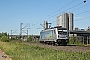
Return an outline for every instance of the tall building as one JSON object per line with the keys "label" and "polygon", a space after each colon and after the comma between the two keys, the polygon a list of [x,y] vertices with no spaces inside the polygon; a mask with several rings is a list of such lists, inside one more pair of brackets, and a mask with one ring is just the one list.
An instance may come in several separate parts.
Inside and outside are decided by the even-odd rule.
{"label": "tall building", "polygon": [[62,13],[62,15],[58,16],[57,19],[57,25],[60,26],[67,28],[69,30],[73,30],[73,13]]}
{"label": "tall building", "polygon": [[74,22],[73,13],[68,13],[69,15],[69,30],[73,30],[74,26],[73,28],[74,25]]}

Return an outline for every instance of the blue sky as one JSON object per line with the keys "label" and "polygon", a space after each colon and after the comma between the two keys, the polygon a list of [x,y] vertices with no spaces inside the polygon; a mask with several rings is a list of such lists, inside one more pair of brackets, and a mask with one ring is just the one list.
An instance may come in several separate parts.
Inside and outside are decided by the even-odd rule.
{"label": "blue sky", "polygon": [[[56,21],[57,15],[58,17],[61,13],[62,15],[62,12],[70,12],[74,13],[74,27],[84,28],[86,29],[89,25],[90,27],[90,0],[86,0],[87,2],[85,3],[83,2],[84,0],[0,0],[0,32],[8,32],[10,35],[11,30],[13,30],[13,32],[16,31],[15,33],[12,34],[19,34],[20,32],[20,24],[22,21],[23,25],[22,25],[23,27],[26,26],[29,22],[30,26],[29,24],[30,29],[29,30],[29,34],[39,34],[42,29],[43,27],[39,24],[43,24],[43,21],[46,20],[47,20],[47,21],[52,23],[52,26],[56,26]],[[41,28],[41,29],[37,29],[37,28]],[[23,34],[25,34],[24,31]]]}

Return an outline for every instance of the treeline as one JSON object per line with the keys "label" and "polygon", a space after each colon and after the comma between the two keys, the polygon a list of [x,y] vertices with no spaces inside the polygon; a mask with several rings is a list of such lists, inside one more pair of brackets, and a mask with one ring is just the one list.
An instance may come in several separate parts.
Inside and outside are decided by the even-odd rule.
{"label": "treeline", "polygon": [[9,36],[10,35],[6,33],[8,32],[4,32],[0,33],[0,41],[7,42],[9,42],[10,41]]}

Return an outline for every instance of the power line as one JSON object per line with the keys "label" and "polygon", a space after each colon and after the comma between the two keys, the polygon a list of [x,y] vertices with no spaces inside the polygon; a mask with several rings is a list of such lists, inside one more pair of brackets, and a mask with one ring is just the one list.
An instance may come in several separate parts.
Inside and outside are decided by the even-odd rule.
{"label": "power line", "polygon": [[90,18],[90,16],[86,16],[88,17],[81,17],[80,19],[76,19],[75,21],[79,21],[84,20],[88,18]]}
{"label": "power line", "polygon": [[79,16],[78,15],[90,12],[90,10],[82,12],[81,12],[75,15]]}
{"label": "power line", "polygon": [[[52,17],[50,17],[51,15],[55,14],[57,12],[61,11],[64,8],[73,3],[75,0],[72,1],[57,11],[49,15],[49,18],[52,18],[53,16]],[[43,22],[45,20],[41,19],[41,20],[43,20],[43,21],[40,21]],[[36,24],[38,24],[37,22]],[[55,15],[54,16],[55,16]],[[48,18],[47,18],[48,19]],[[46,19],[45,19],[46,20]],[[40,22],[39,23],[40,23]]]}
{"label": "power line", "polygon": [[[65,11],[69,10],[78,6],[84,3],[82,2],[78,4],[73,6],[74,7],[71,7],[66,10]],[[45,20],[49,19],[56,16],[57,15],[63,12],[60,12],[56,14],[50,17],[49,17],[46,19]],[[71,2],[76,1],[74,0]],[[60,11],[59,9],[58,11]],[[69,5],[69,4],[68,3],[68,5]],[[66,6],[65,5],[65,7],[66,7]],[[63,8],[64,8],[64,7],[63,6]]]}
{"label": "power line", "polygon": [[61,11],[63,9],[74,2],[76,0],[74,0],[72,1],[66,5],[61,8],[57,11],[49,15],[50,16],[56,13],[57,12]]}
{"label": "power line", "polygon": [[[90,10],[82,12],[81,12],[75,15],[80,15],[81,14],[90,12]],[[90,4],[89,2],[89,4],[82,6],[74,10],[75,11],[86,6]],[[81,3],[77,5],[75,6],[77,6],[83,3],[84,2]],[[56,15],[57,15],[57,14],[56,13]],[[53,15],[53,17],[54,17],[54,16]],[[53,22],[54,22],[54,21],[53,20]]]}
{"label": "power line", "polygon": [[[23,24],[25,23],[20,23],[20,38],[22,38],[22,34],[23,32],[27,34],[27,38],[28,36],[28,32],[28,28],[30,28],[30,24],[29,23],[25,24],[27,25],[23,27]],[[27,30],[24,30],[26,29],[27,29]],[[26,33],[25,31],[27,31]]]}
{"label": "power line", "polygon": [[73,12],[77,10],[85,7],[89,5],[90,3],[87,4],[76,9],[70,12]]}
{"label": "power line", "polygon": [[12,38],[12,34],[16,33],[18,31],[16,30],[11,30],[11,40]]}
{"label": "power line", "polygon": [[[66,10],[65,11],[69,10],[78,6],[84,3],[82,2],[78,4],[73,6],[74,7],[71,7]],[[50,14],[49,16],[48,20],[49,19],[56,16],[57,15],[63,12],[59,12],[59,13],[54,15],[50,17]],[[72,0],[74,1],[76,0]],[[58,11],[60,11],[59,9]],[[46,18],[45,20],[47,20]],[[69,5],[70,5],[70,4],[69,3]],[[65,5],[65,7],[66,7],[66,6]],[[64,8],[64,7],[63,6],[63,8]],[[36,24],[35,23],[35,25],[36,25]]]}
{"label": "power line", "polygon": [[[84,2],[82,2],[78,4],[65,10],[63,11],[66,11],[76,7],[82,4]],[[52,17],[48,17],[51,18],[61,13],[63,12],[60,12],[58,13],[57,14],[52,16]]]}

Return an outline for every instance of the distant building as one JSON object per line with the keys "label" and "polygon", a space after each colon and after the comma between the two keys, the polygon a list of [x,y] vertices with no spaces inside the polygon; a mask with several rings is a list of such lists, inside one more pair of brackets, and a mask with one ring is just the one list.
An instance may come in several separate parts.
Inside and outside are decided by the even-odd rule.
{"label": "distant building", "polygon": [[75,28],[73,29],[75,30],[79,30],[79,28],[77,27]]}
{"label": "distant building", "polygon": [[90,26],[88,26],[89,27],[85,30],[90,33]]}
{"label": "distant building", "polygon": [[81,31],[85,31],[85,29],[80,29]]}
{"label": "distant building", "polygon": [[80,28],[76,27],[75,29],[74,27],[74,30],[79,31],[85,31],[85,29],[84,28]]}
{"label": "distant building", "polygon": [[73,30],[73,27],[74,23],[73,25],[74,20],[73,22],[74,17],[73,19],[73,13],[63,13],[63,14],[57,17],[57,25],[60,26],[67,28],[69,30]]}

